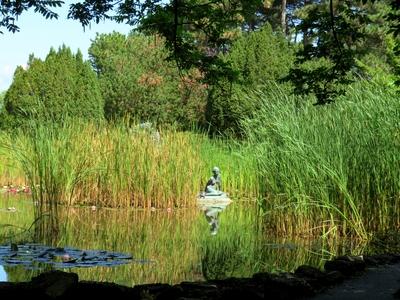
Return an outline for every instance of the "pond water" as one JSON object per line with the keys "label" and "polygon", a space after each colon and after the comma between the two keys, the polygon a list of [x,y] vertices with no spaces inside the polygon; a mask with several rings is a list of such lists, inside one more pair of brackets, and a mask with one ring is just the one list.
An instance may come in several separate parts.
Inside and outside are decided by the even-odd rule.
{"label": "pond water", "polygon": [[[188,209],[157,210],[147,209],[112,209],[88,207],[61,208],[60,229],[57,235],[52,238],[52,245],[47,246],[80,249],[87,251],[103,251],[123,253],[133,258],[127,263],[108,266],[94,264],[90,267],[75,266],[67,268],[61,264],[37,263],[33,265],[15,264],[3,264],[0,268],[0,281],[25,281],[45,270],[58,269],[75,272],[79,275],[80,280],[108,281],[129,286],[148,283],[170,283],[232,277],[248,277],[257,272],[292,271],[304,263],[322,268],[324,261],[342,253],[362,253],[365,245],[355,243],[346,245],[334,239],[329,240],[318,237],[298,239],[292,238],[279,238],[268,235],[263,228],[262,218],[253,202],[237,200],[228,205],[213,207],[200,207]],[[7,248],[12,242],[17,244],[39,242],[33,239],[33,232],[22,230],[30,227],[33,221],[33,206],[30,200],[22,197],[4,194],[0,196],[0,244]]]}

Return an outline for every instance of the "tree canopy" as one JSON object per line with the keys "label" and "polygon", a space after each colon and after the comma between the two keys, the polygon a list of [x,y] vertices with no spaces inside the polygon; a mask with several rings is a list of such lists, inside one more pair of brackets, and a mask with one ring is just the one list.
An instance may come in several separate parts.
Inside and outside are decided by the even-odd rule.
{"label": "tree canopy", "polygon": [[105,115],[108,120],[126,116],[144,122],[150,121],[158,124],[179,123],[183,128],[201,122],[204,112],[206,88],[199,82],[200,72],[196,69],[180,74],[176,64],[166,60],[169,53],[165,47],[164,39],[159,36],[145,36],[141,34],[133,33],[127,36],[114,32],[115,33],[98,35],[91,45],[89,52],[92,64],[97,73],[105,103]]}
{"label": "tree canopy", "polygon": [[[284,33],[289,41],[298,42],[297,60],[287,78],[294,86],[294,93],[302,95],[313,94],[316,98],[316,104],[326,104],[334,101],[337,95],[345,93],[347,85],[357,76],[363,73],[360,62],[366,52],[372,53],[392,69],[396,70],[399,76],[399,14],[400,9],[399,2],[395,0],[348,0],[344,1],[332,0],[310,0],[304,1],[286,0],[137,0],[85,0],[72,2],[69,6],[68,18],[78,20],[84,27],[107,19],[130,24],[137,30],[147,34],[153,34],[163,36],[169,55],[165,58],[173,60],[181,70],[197,69],[202,75],[201,81],[211,87],[223,81],[233,82],[240,81],[239,74],[223,56],[230,51],[235,40],[244,32],[258,31],[267,22],[271,24],[275,32],[279,31]],[[18,31],[17,20],[25,11],[32,9],[46,18],[58,18],[53,8],[65,5],[65,1],[49,0],[45,1],[31,0],[17,0],[13,1],[1,0],[1,8],[0,31],[3,27],[12,32]]]}

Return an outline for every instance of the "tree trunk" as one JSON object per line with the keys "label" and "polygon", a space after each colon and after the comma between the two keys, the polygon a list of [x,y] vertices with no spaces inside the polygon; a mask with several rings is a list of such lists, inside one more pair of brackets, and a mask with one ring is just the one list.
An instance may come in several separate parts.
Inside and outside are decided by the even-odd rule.
{"label": "tree trunk", "polygon": [[[306,29],[304,29],[302,33],[303,35],[303,45],[304,47],[310,43],[308,34]],[[308,5],[312,1],[308,0],[304,0],[304,7]]]}

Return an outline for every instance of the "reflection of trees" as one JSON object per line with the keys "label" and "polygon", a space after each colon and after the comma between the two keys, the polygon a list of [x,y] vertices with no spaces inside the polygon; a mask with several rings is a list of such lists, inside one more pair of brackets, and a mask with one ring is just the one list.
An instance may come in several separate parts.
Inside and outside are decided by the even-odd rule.
{"label": "reflection of trees", "polygon": [[60,235],[60,223],[58,217],[58,215],[54,215],[45,213],[41,213],[38,218],[34,221],[33,228],[33,232],[34,242],[39,243],[46,245],[56,245],[59,239]]}

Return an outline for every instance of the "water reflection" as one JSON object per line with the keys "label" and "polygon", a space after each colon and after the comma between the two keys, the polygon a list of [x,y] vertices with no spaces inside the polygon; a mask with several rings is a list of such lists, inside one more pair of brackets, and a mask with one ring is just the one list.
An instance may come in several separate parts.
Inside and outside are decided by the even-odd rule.
{"label": "water reflection", "polygon": [[[89,207],[60,207],[60,230],[52,247],[72,247],[78,249],[104,250],[131,254],[135,262],[112,267],[101,266],[67,269],[78,274],[80,280],[95,281],[108,281],[129,286],[158,282],[175,284],[184,281],[200,281],[206,279],[219,279],[233,277],[251,277],[255,272],[292,271],[300,265],[306,264],[321,268],[325,260],[338,255],[347,254],[358,255],[366,253],[365,242],[347,244],[343,245],[341,238],[323,239],[317,236],[308,238],[277,238],[264,229],[263,219],[253,202],[236,200],[230,203],[203,203],[196,208],[163,210],[135,209],[114,209],[98,208],[94,211]],[[34,235],[32,231],[22,229],[31,227],[34,217],[31,201],[5,199],[0,195],[0,208],[14,206],[17,212],[0,211],[0,244],[19,243],[23,241],[33,241]],[[8,265],[0,269],[0,276],[9,282],[26,281],[44,271],[60,267],[64,271],[63,265],[41,264],[29,269],[21,265],[14,266]]]}
{"label": "water reflection", "polygon": [[0,266],[0,282],[5,281],[7,281],[7,273],[5,271],[3,266],[1,264]]}
{"label": "water reflection", "polygon": [[218,218],[220,213],[232,202],[230,201],[222,201],[224,202],[209,204],[206,203],[200,204],[201,209],[204,213],[207,222],[210,226],[210,231],[211,235],[216,235],[218,232],[219,226],[219,222]]}

